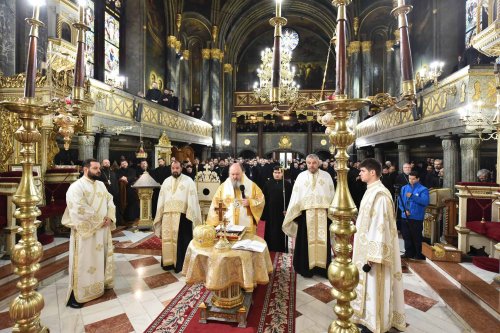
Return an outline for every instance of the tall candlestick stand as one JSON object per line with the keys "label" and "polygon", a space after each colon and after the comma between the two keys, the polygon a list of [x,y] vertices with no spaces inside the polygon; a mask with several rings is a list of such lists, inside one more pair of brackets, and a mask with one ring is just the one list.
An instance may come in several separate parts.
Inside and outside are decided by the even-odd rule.
{"label": "tall candlestick stand", "polygon": [[39,5],[34,5],[33,17],[26,20],[31,25],[29,40],[26,78],[24,94],[24,98],[16,102],[0,102],[1,106],[11,112],[18,114],[21,124],[15,134],[15,139],[21,143],[21,151],[22,177],[18,188],[12,199],[17,207],[14,216],[18,222],[19,228],[18,232],[21,238],[13,248],[11,258],[15,273],[20,277],[17,287],[21,293],[10,303],[9,314],[14,323],[13,332],[48,332],[48,329],[41,324],[40,315],[44,305],[43,296],[35,290],[38,285],[38,281],[35,277],[35,273],[39,270],[39,262],[43,253],[42,244],[36,239],[36,230],[39,223],[35,218],[41,214],[37,206],[41,199],[40,195],[35,185],[33,175],[33,168],[35,153],[35,143],[41,141],[41,135],[37,128],[37,124],[41,116],[50,113],[46,105],[37,105],[35,101],[35,82],[37,67],[37,48],[39,27],[44,25],[39,19]]}

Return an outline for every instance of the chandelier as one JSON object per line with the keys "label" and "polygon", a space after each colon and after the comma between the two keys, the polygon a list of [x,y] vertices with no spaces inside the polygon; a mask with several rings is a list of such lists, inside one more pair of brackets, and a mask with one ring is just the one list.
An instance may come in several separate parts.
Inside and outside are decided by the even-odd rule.
{"label": "chandelier", "polygon": [[[280,87],[280,102],[284,104],[290,104],[297,99],[300,86],[294,81],[295,73],[295,68],[290,65],[292,54],[291,48],[283,48],[281,52],[280,63],[281,75],[279,87]],[[257,70],[259,81],[254,83],[254,92],[256,96],[267,103],[269,103],[271,87],[271,78],[273,74],[273,54],[274,50],[270,48],[266,48],[261,54],[261,59],[262,63]]]}
{"label": "chandelier", "polygon": [[472,130],[477,133],[482,142],[492,139],[497,140],[498,136],[498,128],[500,125],[500,104],[497,102],[495,115],[489,114],[483,110],[484,102],[482,101],[478,101],[459,109],[460,118],[469,130]]}

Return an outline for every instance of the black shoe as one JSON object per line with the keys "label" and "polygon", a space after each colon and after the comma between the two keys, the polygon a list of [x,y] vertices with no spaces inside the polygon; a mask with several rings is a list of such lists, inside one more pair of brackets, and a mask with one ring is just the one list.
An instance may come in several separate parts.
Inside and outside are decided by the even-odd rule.
{"label": "black shoe", "polygon": [[70,308],[78,309],[82,308],[84,304],[82,303],[80,303],[75,301],[73,302],[68,302],[67,306],[72,307]]}
{"label": "black shoe", "polygon": [[372,333],[366,326],[359,324],[357,324],[357,326],[360,330],[360,333]]}
{"label": "black shoe", "polygon": [[416,256],[412,259],[417,260],[426,260],[426,257],[422,255],[418,256]]}
{"label": "black shoe", "polygon": [[410,259],[411,257],[405,254],[404,254],[399,257],[402,259]]}
{"label": "black shoe", "polygon": [[74,296],[73,292],[72,292],[69,299],[67,303],[67,306],[72,307],[70,308],[78,309],[82,308],[84,304],[82,303],[77,302]]}

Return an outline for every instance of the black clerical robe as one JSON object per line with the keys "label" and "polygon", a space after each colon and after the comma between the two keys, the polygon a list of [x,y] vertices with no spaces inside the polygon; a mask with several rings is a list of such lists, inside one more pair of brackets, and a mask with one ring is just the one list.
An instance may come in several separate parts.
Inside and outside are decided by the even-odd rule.
{"label": "black clerical robe", "polygon": [[[151,176],[161,185],[162,185],[166,178],[170,177],[171,175],[171,167],[169,166],[159,166],[151,172]],[[158,200],[160,189],[160,187],[153,189],[152,204],[152,216],[156,216],[156,213]]]}
{"label": "black clerical robe", "polygon": [[105,186],[108,191],[113,197],[113,201],[115,205],[116,209],[116,224],[118,225],[122,224],[123,219],[120,212],[120,195],[118,181],[115,172],[110,169],[112,168],[106,168],[102,167],[101,170],[101,175],[98,179],[103,182]]}
{"label": "black clerical robe", "polygon": [[158,89],[149,89],[146,94],[146,99],[157,103],[161,100],[162,96],[162,94],[160,90]]}
{"label": "black clerical robe", "polygon": [[[119,168],[116,172],[116,176],[118,180],[120,196],[120,211],[124,219],[125,223],[131,223],[138,219],[140,214],[140,210],[139,199],[136,190],[130,186],[137,180],[135,170],[131,168]],[[127,178],[127,183],[119,180],[123,177]]]}
{"label": "black clerical robe", "polygon": [[[269,251],[280,252],[288,252],[287,238],[282,229],[283,220],[285,216],[283,212],[286,211],[290,198],[292,190],[292,185],[287,181],[277,181],[273,179],[267,182],[264,187],[265,205],[262,220],[266,221],[264,238],[267,243]],[[283,188],[285,189],[285,193],[283,193]]]}

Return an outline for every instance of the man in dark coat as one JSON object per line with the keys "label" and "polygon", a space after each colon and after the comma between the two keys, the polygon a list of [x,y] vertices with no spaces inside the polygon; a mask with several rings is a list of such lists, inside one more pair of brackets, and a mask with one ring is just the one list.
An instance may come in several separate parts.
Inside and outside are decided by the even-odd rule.
{"label": "man in dark coat", "polygon": [[[167,166],[166,167],[166,163],[164,159],[160,157],[159,159],[158,157],[158,167],[151,171],[151,176],[161,185],[163,184],[164,180],[170,176],[171,174],[171,168]],[[154,190],[153,188],[152,205],[152,216],[156,216],[157,203],[159,194],[160,188],[155,188]]]}
{"label": "man in dark coat", "polygon": [[147,91],[146,95],[146,99],[156,103],[159,103],[162,97],[162,93],[161,92],[158,88],[158,84],[155,82],[152,83],[152,88]]}
{"label": "man in dark coat", "polygon": [[263,191],[266,203],[263,213],[262,219],[266,221],[264,238],[266,241],[270,251],[279,252],[288,252],[288,243],[287,238],[282,229],[283,222],[292,191],[292,186],[288,181],[284,181],[283,176],[283,172],[279,166],[275,166],[273,172],[273,178],[266,183]]}
{"label": "man in dark coat", "polygon": [[121,226],[123,218],[120,213],[120,205],[119,207],[120,202],[118,182],[115,172],[111,169],[111,165],[109,159],[103,159],[101,166],[101,175],[98,179],[103,182],[106,187],[108,191],[113,197],[113,201],[115,205],[116,209],[116,224]]}
{"label": "man in dark coat", "polygon": [[139,199],[136,190],[130,186],[137,180],[135,169],[129,168],[127,159],[120,162],[120,168],[116,172],[116,176],[118,180],[120,196],[120,211],[126,224],[133,224],[139,217],[139,212],[140,208],[139,203]]}

